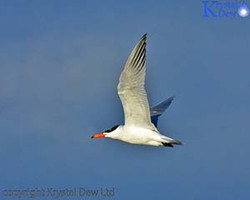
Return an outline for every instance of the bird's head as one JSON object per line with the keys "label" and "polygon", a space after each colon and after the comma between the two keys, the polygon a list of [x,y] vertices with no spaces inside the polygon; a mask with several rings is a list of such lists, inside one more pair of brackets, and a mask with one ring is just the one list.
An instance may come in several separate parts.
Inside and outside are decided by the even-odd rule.
{"label": "bird's head", "polygon": [[102,132],[97,133],[90,137],[93,139],[94,138],[106,137],[110,137],[113,132],[114,134],[114,132],[119,126],[120,125],[115,125],[117,126],[114,126],[105,130]]}

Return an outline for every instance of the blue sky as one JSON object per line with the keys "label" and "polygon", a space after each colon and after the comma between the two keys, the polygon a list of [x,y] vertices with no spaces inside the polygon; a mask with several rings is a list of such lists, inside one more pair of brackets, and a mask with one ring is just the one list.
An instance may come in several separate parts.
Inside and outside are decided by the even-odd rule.
{"label": "blue sky", "polygon": [[[250,159],[249,135],[250,129],[250,77],[249,53],[250,41],[250,17],[242,18],[203,18],[203,5],[201,1],[184,2],[172,1],[92,1],[14,1],[0,0],[0,133],[0,182],[1,196],[4,189],[46,188],[50,187],[58,189],[80,187],[91,189],[106,188],[115,188],[115,199],[228,199],[245,199],[249,197]],[[146,86],[151,106],[173,95],[177,96],[173,103],[159,121],[159,129],[162,133],[183,141],[184,145],[173,148],[162,148],[132,145],[109,139],[90,140],[91,135],[104,129],[123,122],[123,114],[121,104],[116,91],[119,75],[130,51],[144,33],[148,33]]]}

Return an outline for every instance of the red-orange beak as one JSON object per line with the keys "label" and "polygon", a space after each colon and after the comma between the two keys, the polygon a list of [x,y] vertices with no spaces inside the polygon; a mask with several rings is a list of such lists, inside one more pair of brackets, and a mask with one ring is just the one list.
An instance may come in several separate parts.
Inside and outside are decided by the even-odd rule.
{"label": "red-orange beak", "polygon": [[92,138],[96,138],[105,137],[105,135],[101,132],[102,133],[97,133],[90,137]]}

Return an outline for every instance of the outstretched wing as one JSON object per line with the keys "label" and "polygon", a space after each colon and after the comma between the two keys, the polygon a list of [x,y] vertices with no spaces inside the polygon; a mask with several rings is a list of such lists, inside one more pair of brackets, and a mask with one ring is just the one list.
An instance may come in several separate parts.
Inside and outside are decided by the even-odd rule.
{"label": "outstretched wing", "polygon": [[147,96],[144,85],[145,83],[145,73],[146,67],[145,69],[146,57],[146,33],[136,45],[132,51],[126,62],[122,72],[120,76],[118,87],[118,93],[122,103],[124,112],[125,120],[125,125],[133,125],[145,127],[149,127],[154,128],[154,125],[151,123],[149,106]]}
{"label": "outstretched wing", "polygon": [[160,117],[163,113],[169,106],[172,102],[174,98],[174,96],[173,96],[171,97],[170,97],[164,101],[151,108],[150,109],[151,118],[151,122],[157,127],[159,115]]}

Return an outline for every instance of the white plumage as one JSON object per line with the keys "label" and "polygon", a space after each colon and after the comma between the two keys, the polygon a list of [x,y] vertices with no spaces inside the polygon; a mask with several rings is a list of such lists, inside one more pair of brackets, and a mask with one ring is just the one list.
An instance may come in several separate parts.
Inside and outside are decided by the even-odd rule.
{"label": "white plumage", "polygon": [[160,134],[155,125],[151,122],[149,105],[145,88],[146,59],[146,33],[135,46],[128,58],[125,64],[122,72],[120,76],[118,87],[118,94],[121,100],[123,106],[125,123],[124,125],[116,126],[106,130],[100,133],[93,135],[92,138],[106,137],[114,139],[118,139],[128,143],[139,144],[151,145],[156,146],[169,146],[173,147],[173,144],[181,144],[181,142]]}

